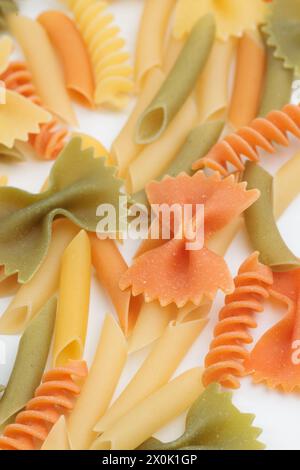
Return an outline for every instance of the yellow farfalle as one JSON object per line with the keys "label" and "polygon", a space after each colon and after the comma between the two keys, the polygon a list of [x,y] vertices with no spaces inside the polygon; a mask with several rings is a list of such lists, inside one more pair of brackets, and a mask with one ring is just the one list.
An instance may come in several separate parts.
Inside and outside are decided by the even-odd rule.
{"label": "yellow farfalle", "polygon": [[214,13],[217,26],[217,35],[218,39],[224,40],[231,36],[235,36],[240,37],[245,30],[255,29],[257,25],[263,23],[267,12],[267,4],[262,0],[178,0],[175,17],[175,21],[173,33],[176,38],[181,38],[189,33],[199,18],[208,13]]}

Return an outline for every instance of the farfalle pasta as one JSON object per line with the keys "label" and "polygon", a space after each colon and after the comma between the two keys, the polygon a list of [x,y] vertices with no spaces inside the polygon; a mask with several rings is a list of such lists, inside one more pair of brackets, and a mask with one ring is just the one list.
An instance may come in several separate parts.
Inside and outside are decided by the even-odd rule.
{"label": "farfalle pasta", "polygon": [[[67,145],[55,163],[50,173],[48,189],[40,194],[32,194],[13,188],[0,188],[0,195],[2,202],[1,214],[0,247],[0,263],[5,265],[5,272],[7,276],[17,272],[19,281],[24,283],[31,279],[43,261],[47,253],[51,238],[51,228],[54,218],[60,215],[68,218],[80,227],[90,231],[95,231],[99,220],[96,214],[96,208],[103,203],[111,203],[114,207],[118,208],[120,186],[122,182],[114,177],[115,170],[111,167],[106,166],[106,158],[95,158],[93,149],[82,151],[80,138],[73,138]],[[26,227],[27,231],[24,235],[19,231],[20,226]]]}

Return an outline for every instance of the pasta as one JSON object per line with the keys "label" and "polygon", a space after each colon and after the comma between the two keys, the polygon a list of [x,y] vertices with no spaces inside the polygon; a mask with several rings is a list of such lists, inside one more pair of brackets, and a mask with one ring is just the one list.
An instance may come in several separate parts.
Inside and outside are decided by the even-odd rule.
{"label": "pasta", "polygon": [[96,139],[88,135],[84,134],[80,132],[73,132],[72,135],[74,137],[79,137],[81,140],[81,146],[82,150],[86,150],[90,148],[92,148],[94,152],[94,158],[97,158],[106,157],[107,161],[107,164],[111,164],[112,160],[110,155],[107,149]]}
{"label": "pasta", "polygon": [[125,176],[128,166],[142,150],[145,146],[140,145],[135,142],[135,129],[138,118],[145,109],[150,103],[156,93],[159,89],[165,78],[164,74],[159,68],[154,68],[148,73],[142,90],[137,99],[137,102],[127,122],[113,143],[111,149],[114,162],[117,166],[120,177]]}
{"label": "pasta", "polygon": [[173,442],[164,443],[154,438],[150,439],[140,446],[137,450],[256,450],[263,449],[265,446],[256,439],[261,434],[261,430],[252,426],[255,415],[241,413],[233,404],[231,394],[227,392],[222,392],[216,383],[208,387],[193,404],[188,413],[186,420],[186,426],[184,434]]}
{"label": "pasta", "polygon": [[72,449],[87,449],[98,435],[93,430],[93,428],[99,418],[104,414],[108,407],[121,374],[127,357],[127,345],[123,334],[111,315],[107,315],[105,319],[95,356],[86,381],[83,386],[81,394],[77,401],[73,410],[68,419],[68,428]]}
{"label": "pasta", "polygon": [[226,137],[212,148],[206,156],[193,164],[193,169],[196,170],[200,168],[210,168],[221,173],[223,175],[229,175],[228,164],[232,165],[237,171],[244,171],[244,164],[242,158],[244,156],[251,161],[257,162],[259,160],[258,147],[269,153],[275,153],[275,143],[284,146],[288,146],[289,142],[287,134],[288,132],[300,139],[300,107],[288,104],[280,111],[272,111],[264,118],[255,118],[249,125],[238,130],[234,133]]}
{"label": "pasta", "polygon": [[[38,94],[45,107],[65,121],[73,125],[77,124],[76,117],[74,113],[64,85],[64,79],[57,59],[53,50],[49,39],[43,28],[38,22],[24,16],[11,14],[13,15],[9,15],[8,22],[11,32],[16,38],[22,49],[25,56],[28,67],[32,75],[33,81]],[[48,80],[50,75],[51,81]]]}
{"label": "pasta", "polygon": [[[53,118],[46,124],[41,125],[38,133],[30,134],[29,141],[38,156],[47,159],[56,158],[63,148],[68,134],[68,129],[60,124],[58,120]],[[4,83],[7,89],[15,91],[26,98],[27,98],[35,104],[42,107],[42,103],[36,92],[32,82],[32,77],[25,63],[21,62],[12,62],[2,74],[0,78]]]}
{"label": "pasta", "polygon": [[300,191],[298,177],[300,169],[300,154],[296,153],[293,157],[284,164],[278,171],[274,177],[273,184],[273,189],[274,193],[273,202],[274,215],[277,220],[290,204],[298,195]]}
{"label": "pasta", "polygon": [[119,28],[113,24],[114,17],[107,10],[107,3],[103,1],[93,0],[77,0],[66,2],[69,6],[74,14],[76,22],[88,49],[94,71],[95,87],[94,100],[97,105],[108,105],[117,109],[122,108],[128,103],[128,95],[133,91],[133,83],[131,77],[132,73],[132,69],[128,64],[129,55],[122,50],[126,42],[119,37]]}
{"label": "pasta", "polygon": [[13,0],[1,0],[0,9],[0,31],[8,29],[7,28],[7,20],[6,16],[10,13],[15,13],[19,10],[18,9],[16,2]]}
{"label": "pasta", "polygon": [[273,177],[258,165],[248,162],[246,168],[244,175],[245,180],[250,188],[258,188],[261,193],[259,200],[250,208],[245,213],[245,220],[246,226],[250,239],[255,250],[259,251],[261,262],[271,267],[273,271],[286,271],[294,269],[300,266],[300,262],[285,244],[277,227],[273,211]]}
{"label": "pasta", "polygon": [[[95,159],[93,149],[81,151],[81,139],[73,138],[64,149],[52,168],[50,175],[48,189],[40,194],[33,194],[14,188],[0,188],[0,194],[2,203],[0,217],[1,224],[0,233],[0,265],[5,265],[5,271],[6,277],[17,272],[20,283],[28,282],[39,268],[47,253],[51,238],[51,229],[53,218],[59,215],[66,217],[83,229],[95,232],[99,219],[96,214],[96,209],[100,204],[109,203],[118,208],[119,202],[119,193],[122,182],[114,177],[115,169],[106,165],[106,158]],[[20,226],[27,227],[21,238],[20,236]]]}
{"label": "pasta", "polygon": [[170,73],[170,72],[174,66],[182,50],[185,43],[185,40],[179,40],[175,38],[171,33],[168,38],[167,43],[164,49],[164,53],[163,68],[162,66],[163,71],[166,75]]}
{"label": "pasta", "polygon": [[208,15],[198,21],[190,35],[175,64],[162,86],[151,103],[141,115],[137,124],[136,133],[136,142],[139,144],[148,144],[158,139],[163,133],[174,118],[188,97],[196,83],[199,74],[205,65],[213,44],[215,29],[214,17]]}
{"label": "pasta", "polygon": [[239,43],[237,57],[237,62],[235,80],[232,98],[229,111],[229,122],[235,128],[246,126],[257,116],[265,72],[266,57],[265,50],[263,43],[257,32],[245,32]]}
{"label": "pasta", "polygon": [[91,275],[91,250],[88,235],[82,230],[71,242],[66,249],[62,258],[59,288],[59,296],[56,320],[53,353],[53,362],[55,367],[64,366],[71,360],[78,360],[82,358],[86,335],[89,306]]}
{"label": "pasta", "polygon": [[90,235],[90,239],[92,252],[92,261],[96,271],[100,283],[108,293],[114,305],[119,318],[120,325],[126,336],[131,331],[134,325],[140,309],[141,303],[139,298],[134,298],[129,291],[123,292],[119,287],[119,281],[120,277],[128,268],[113,240],[108,239],[102,240],[98,239],[96,235]]}
{"label": "pasta", "polygon": [[22,332],[29,322],[49,299],[54,295],[58,287],[62,254],[68,245],[78,232],[77,228],[67,220],[61,220],[55,222],[53,226],[53,237],[47,255],[39,269],[31,280],[20,287],[17,293],[0,319],[0,330],[1,334],[16,334]]}
{"label": "pasta", "polygon": [[270,288],[270,294],[276,300],[284,304],[286,308],[286,312],[281,320],[265,333],[258,341],[245,364],[248,372],[253,374],[253,381],[256,383],[264,382],[270,388],[278,388],[287,393],[299,390],[299,364],[298,360],[299,356],[299,314],[298,312],[300,269],[282,273],[274,273],[274,283]]}
{"label": "pasta", "polygon": [[46,11],[38,17],[38,21],[42,25],[49,36],[52,43],[59,55],[64,68],[65,81],[68,90],[81,102],[86,103],[91,106],[93,105],[94,83],[93,73],[88,54],[80,34],[73,21],[64,14],[58,11]]}
{"label": "pasta", "polygon": [[259,111],[259,116],[264,117],[269,113],[275,109],[280,109],[285,105],[290,102],[293,77],[293,71],[285,68],[282,60],[275,57],[274,54],[274,48],[268,46],[267,51],[267,68],[265,82],[263,89],[263,93]]}
{"label": "pasta", "polygon": [[70,450],[70,446],[65,417],[62,415],[53,426],[45,440],[40,450]]}
{"label": "pasta", "polygon": [[84,378],[87,374],[87,367],[84,361],[72,362],[65,367],[57,368],[46,372],[43,376],[42,381],[35,391],[34,397],[29,400],[24,411],[19,412],[13,424],[8,424],[4,429],[3,434],[0,438],[0,449],[5,450],[37,450],[45,440],[51,428],[59,418],[61,414],[69,413],[74,405],[74,400],[80,392],[80,384],[76,383],[76,380]]}
{"label": "pasta", "polygon": [[8,36],[5,35],[0,38],[0,74],[2,74],[6,69],[8,65],[10,56],[12,52],[13,48],[13,43],[12,39]]}
{"label": "pasta", "polygon": [[155,345],[142,365],[118,398],[95,426],[94,430],[102,434],[112,428],[114,424],[136,406],[167,383],[192,345],[199,335],[206,323],[204,320],[181,324],[177,324],[173,323],[169,324],[164,333]]}
{"label": "pasta", "polygon": [[10,148],[7,147],[2,144],[0,144],[0,158],[5,159],[20,161],[22,161],[24,160],[24,156],[22,154],[16,147]]}
{"label": "pasta", "polygon": [[121,289],[131,288],[133,295],[143,294],[147,302],[158,299],[162,306],[175,302],[178,307],[184,307],[189,301],[199,306],[206,299],[213,299],[218,289],[230,293],[233,287],[231,277],[223,258],[210,251],[205,245],[206,241],[216,232],[222,228],[231,220],[238,216],[258,198],[259,194],[256,190],[250,191],[245,191],[245,185],[235,183],[233,177],[222,180],[218,174],[207,177],[201,171],[191,177],[183,173],[176,178],[167,177],[160,183],[156,182],[150,183],[147,188],[148,199],[151,204],[165,204],[169,207],[176,203],[182,207],[186,203],[192,204],[194,215],[196,204],[204,204],[204,212],[205,241],[203,249],[186,250],[186,237],[172,238],[159,246],[144,253],[135,259],[133,264],[121,278],[120,285]]}
{"label": "pasta", "polygon": [[134,193],[143,189],[148,182],[160,175],[171,162],[184,143],[192,128],[196,125],[198,116],[197,111],[197,107],[192,97],[189,97],[162,137],[155,142],[147,146],[136,158],[129,167],[128,172],[127,189]]}
{"label": "pasta", "polygon": [[[158,176],[157,180],[161,180],[166,175],[173,177],[177,177],[182,171],[190,175],[193,173],[191,167],[194,161],[203,156],[206,155],[209,150],[217,141],[220,136],[224,126],[224,122],[220,121],[211,121],[195,127],[188,135],[182,147],[166,169]],[[132,196],[135,203],[143,204],[147,205],[147,199],[145,191],[142,190]]]}
{"label": "pasta", "polygon": [[245,347],[246,344],[252,343],[253,339],[248,329],[256,328],[257,324],[254,317],[254,313],[260,313],[264,310],[263,303],[269,296],[269,288],[273,283],[273,277],[271,269],[258,262],[259,253],[255,252],[241,265],[237,276],[234,281],[235,285],[235,291],[225,298],[225,305],[221,310],[219,314],[219,320],[214,330],[214,338],[210,345],[210,350],[206,356],[205,361],[205,370],[203,374],[203,382],[205,387],[216,381],[223,386],[229,388],[239,388],[239,377],[245,376],[245,362],[250,354]]}
{"label": "pasta", "polygon": [[236,47],[236,42],[234,39],[229,39],[226,43],[216,39],[204,70],[198,80],[196,87],[196,92],[200,121],[212,120],[213,119],[224,118],[229,102],[229,90],[228,88],[231,65]]}
{"label": "pasta", "polygon": [[205,0],[201,2],[197,0],[179,0],[177,6],[175,17],[174,32],[175,37],[182,37],[191,31],[192,27],[198,19],[208,13],[212,13],[216,17],[217,29],[217,37],[222,40],[226,40],[231,36],[235,36],[240,37],[245,30],[251,30],[255,29],[257,25],[264,22],[265,16],[268,9],[262,0],[253,0],[250,2],[247,0],[224,0],[220,2],[212,0]]}
{"label": "pasta", "polygon": [[170,15],[175,4],[175,0],[168,0],[161,2],[158,0],[146,0],[140,25],[137,41],[135,72],[135,80],[138,88],[142,88],[145,80],[150,71],[155,67],[162,67],[163,59],[163,48],[167,30]]}
{"label": "pasta", "polygon": [[5,93],[5,103],[0,105],[0,144],[2,144],[9,148],[12,148],[17,140],[23,141],[27,141],[30,133],[39,133],[39,125],[50,121],[51,116],[47,111],[32,103],[14,91],[6,90]]}
{"label": "pasta", "polygon": [[92,443],[91,450],[131,450],[137,447],[163,426],[186,410],[196,399],[202,391],[201,378],[202,372],[201,368],[194,368],[182,374],[145,399],[116,422],[112,427]]}
{"label": "pasta", "polygon": [[40,383],[47,359],[54,327],[56,308],[56,299],[52,297],[45,305],[38,314],[27,327],[21,338],[15,362],[14,367],[4,393],[0,401],[0,429],[2,430],[26,404],[32,397],[36,388]]}
{"label": "pasta", "polygon": [[266,24],[263,27],[263,31],[268,35],[267,43],[271,46],[275,46],[275,57],[282,59],[286,68],[293,69],[296,75],[299,75],[300,71],[300,65],[297,45],[295,39],[295,33],[296,29],[299,25],[300,17],[300,4],[299,0],[273,0],[270,6],[270,13],[268,16]]}

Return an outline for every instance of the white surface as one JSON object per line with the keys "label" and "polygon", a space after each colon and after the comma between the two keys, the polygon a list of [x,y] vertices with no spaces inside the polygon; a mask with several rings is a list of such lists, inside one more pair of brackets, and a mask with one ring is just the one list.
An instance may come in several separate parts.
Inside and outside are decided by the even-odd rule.
{"label": "white surface", "polygon": [[[267,445],[267,449],[300,449],[300,439],[298,427],[300,420],[300,396],[295,394],[285,395],[279,392],[269,390],[264,386],[252,385],[250,379],[244,379],[240,390],[234,392],[234,402],[242,411],[256,414],[255,425],[262,428],[263,432],[260,439]],[[113,140],[118,133],[131,109],[133,102],[125,112],[91,112],[76,106],[81,130],[96,137],[109,148]],[[18,164],[0,164],[0,175],[9,175],[9,184],[31,191],[38,191],[47,176],[52,163],[31,161]],[[105,313],[113,311],[112,305],[98,283],[93,278],[89,324],[85,356],[90,363],[94,352]],[[136,36],[143,0],[116,0],[111,2],[111,7],[122,30],[122,35],[126,38],[129,49],[133,54]],[[209,323],[177,371],[176,375],[189,368],[201,365],[207,351],[218,312],[222,305],[222,295],[219,295],[210,316]],[[289,208],[279,222],[281,233],[291,249],[300,257],[300,197]],[[225,257],[234,276],[240,264],[252,251],[248,243],[246,234],[240,233]],[[57,0],[19,0],[21,12],[34,18],[39,12],[52,8],[64,9]],[[12,367],[19,338],[0,336],[6,345],[6,365],[0,364],[0,383],[6,383]],[[300,144],[295,142],[287,151],[263,158],[264,167],[274,173],[286,159],[300,149]],[[130,357],[116,393],[118,394],[139,366],[147,351],[142,351]],[[255,331],[255,338],[259,337],[263,332],[280,319],[282,312],[270,309],[258,318],[260,327]],[[162,440],[169,440],[175,438],[182,432],[184,424],[184,416],[157,434]],[[136,243],[128,241],[122,249],[123,253],[129,262]],[[0,299],[0,312],[4,311],[10,299]]]}

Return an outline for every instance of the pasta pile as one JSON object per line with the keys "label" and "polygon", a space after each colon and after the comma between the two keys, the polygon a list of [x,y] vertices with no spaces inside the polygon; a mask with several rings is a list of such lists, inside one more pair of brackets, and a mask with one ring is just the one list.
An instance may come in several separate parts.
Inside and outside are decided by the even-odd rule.
{"label": "pasta pile", "polygon": [[[0,335],[21,335],[15,362],[7,384],[0,386],[0,450],[252,450],[266,447],[258,440],[262,430],[253,425],[254,415],[239,411],[225,388],[237,389],[245,376],[251,376],[253,381],[289,393],[300,389],[299,349],[300,333],[300,260],[285,243],[276,221],[299,193],[300,153],[286,161],[274,177],[263,168],[262,153],[276,155],[277,146],[289,147],[291,136],[300,138],[300,104],[291,104],[293,81],[300,71],[298,43],[293,32],[300,29],[300,0],[204,0],[144,0],[133,58],[127,51],[110,2],[99,0],[66,0],[58,10],[44,11],[35,19],[20,14],[21,1],[0,0],[0,155],[9,165],[26,164],[27,159],[55,160],[39,194],[8,186],[5,175],[0,174],[0,294],[13,297],[0,317]],[[110,110],[100,122],[104,132],[109,119],[124,111],[134,94],[136,99],[127,120],[108,151],[97,138],[81,132],[75,110],[80,106],[97,119],[99,109]],[[86,364],[87,352],[94,351],[90,344],[91,297],[93,276],[110,303],[111,313],[106,313],[100,331],[92,331],[99,339],[90,364]],[[228,246],[244,224],[252,250],[234,277],[225,259]],[[121,244],[132,248],[130,231],[124,234],[123,218],[133,221],[136,210],[146,224],[145,237],[130,261],[123,259]],[[275,301],[286,308],[283,318],[252,344],[267,301]],[[205,327],[212,340],[203,360],[194,367],[176,372]],[[153,435],[186,411],[185,431],[177,440],[162,442]],[[118,386],[131,354],[146,348],[143,361],[120,392]],[[218,292],[225,298],[214,328],[209,315]],[[170,212],[167,236],[162,208]],[[113,209],[115,226],[105,215]],[[15,58],[14,46],[18,46],[21,57]],[[184,215],[178,224],[176,208]],[[197,218],[202,209],[200,226]]]}

